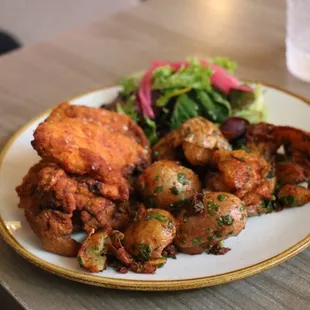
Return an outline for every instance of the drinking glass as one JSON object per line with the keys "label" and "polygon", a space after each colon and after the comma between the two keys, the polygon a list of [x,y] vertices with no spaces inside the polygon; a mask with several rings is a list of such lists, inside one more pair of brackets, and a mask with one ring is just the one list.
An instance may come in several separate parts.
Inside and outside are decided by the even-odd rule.
{"label": "drinking glass", "polygon": [[287,24],[286,47],[286,61],[289,72],[298,78],[306,82],[310,82],[310,0],[287,0]]}

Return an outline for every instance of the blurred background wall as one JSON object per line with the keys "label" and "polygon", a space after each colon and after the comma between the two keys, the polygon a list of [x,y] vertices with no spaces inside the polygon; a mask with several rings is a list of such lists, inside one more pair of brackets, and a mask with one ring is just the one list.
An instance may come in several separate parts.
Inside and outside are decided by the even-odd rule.
{"label": "blurred background wall", "polygon": [[0,0],[0,30],[8,32],[17,38],[24,45],[36,43],[42,41],[48,40],[64,32],[70,31],[71,29],[88,23],[93,20],[98,19],[134,5],[140,2],[140,0]]}

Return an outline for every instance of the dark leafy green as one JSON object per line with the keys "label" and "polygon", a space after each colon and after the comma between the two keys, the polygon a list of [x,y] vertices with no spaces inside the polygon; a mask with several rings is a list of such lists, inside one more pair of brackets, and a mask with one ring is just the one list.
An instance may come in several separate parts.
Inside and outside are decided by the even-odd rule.
{"label": "dark leafy green", "polygon": [[180,125],[187,120],[191,118],[195,117],[199,115],[199,107],[195,101],[190,98],[187,94],[181,94],[177,99],[177,100],[172,112],[171,121],[170,125],[172,130],[179,128]]}

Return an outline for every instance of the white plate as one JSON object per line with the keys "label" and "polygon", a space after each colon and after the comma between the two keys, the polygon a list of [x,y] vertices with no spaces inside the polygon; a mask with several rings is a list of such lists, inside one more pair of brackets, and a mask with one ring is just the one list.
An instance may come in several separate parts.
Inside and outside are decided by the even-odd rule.
{"label": "white plate", "polygon": [[[223,256],[218,256],[202,254],[193,256],[182,254],[178,255],[176,260],[169,259],[166,265],[153,275],[132,273],[122,274],[117,273],[111,268],[97,274],[92,274],[80,268],[76,259],[63,257],[45,251],[25,220],[22,210],[17,208],[18,200],[15,187],[20,184],[23,177],[31,166],[40,159],[29,143],[33,138],[33,132],[39,123],[45,119],[48,113],[42,115],[25,126],[14,135],[2,152],[0,163],[0,232],[8,243],[20,254],[40,267],[58,275],[74,280],[95,285],[125,289],[152,290],[169,290],[186,289],[219,284],[246,277],[270,268],[295,255],[310,244],[309,224],[310,214],[310,204],[299,208],[288,209],[283,211],[249,219],[245,230],[237,237],[229,238],[224,244],[232,250]],[[310,109],[305,100],[297,96],[270,86],[263,86],[264,100],[268,108],[268,121],[277,125],[289,125],[310,131]],[[91,92],[69,101],[74,104],[81,104],[94,107],[98,107],[105,102],[110,102],[116,95],[120,88],[114,87]]]}

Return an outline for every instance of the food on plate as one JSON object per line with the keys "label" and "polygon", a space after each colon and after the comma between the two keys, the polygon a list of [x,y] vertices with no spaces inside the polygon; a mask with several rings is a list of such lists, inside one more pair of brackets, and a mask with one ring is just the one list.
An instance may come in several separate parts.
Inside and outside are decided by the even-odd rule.
{"label": "food on plate", "polygon": [[176,234],[177,221],[168,211],[154,208],[146,209],[142,206],[141,206],[135,218],[129,227],[125,230],[124,235],[123,244],[125,248],[132,256],[137,258],[141,261],[147,261],[162,258],[163,251],[168,245],[172,244]]}
{"label": "food on plate", "polygon": [[197,254],[205,252],[218,245],[221,241],[233,236],[237,236],[245,227],[247,219],[247,212],[244,204],[237,196],[224,192],[207,192],[196,197],[190,209],[183,209],[177,218],[179,220],[180,224],[177,231],[175,242],[180,251],[189,254]]}
{"label": "food on plate", "polygon": [[302,206],[310,201],[310,189],[300,186],[289,184],[287,184],[280,188],[280,189],[277,194],[277,196],[280,201],[284,207]]}
{"label": "food on plate", "polygon": [[[71,105],[64,102],[55,108],[47,119],[35,130],[32,145],[42,159],[30,169],[16,190],[20,200],[19,207],[23,209],[27,220],[45,249],[56,254],[77,258],[81,266],[91,272],[101,272],[109,266],[120,272],[153,273],[166,264],[168,258],[177,258],[177,253],[223,255],[230,250],[223,243],[227,238],[239,235],[245,228],[249,217],[278,211],[310,202],[310,133],[295,128],[264,123],[266,113],[259,87],[252,88],[239,82],[232,74],[235,64],[224,58],[205,60],[195,58],[184,62],[154,62],[143,76],[125,79],[119,96],[105,109]],[[87,236],[81,244],[74,239],[77,231],[85,232]]]}
{"label": "food on plate", "polygon": [[167,133],[178,128],[187,120],[199,116],[203,117],[215,123],[222,123],[227,117],[234,116],[244,117],[253,123],[266,120],[266,108],[262,101],[262,94],[259,86],[254,89],[247,85],[242,84],[234,75],[236,63],[226,58],[219,57],[207,60],[193,57],[186,61],[176,62],[154,61],[146,72],[142,75],[138,75],[126,78],[122,82],[122,89],[116,99],[110,104],[102,107],[130,116],[141,126],[152,144],[154,144]]}
{"label": "food on plate", "polygon": [[177,162],[168,160],[161,160],[155,162],[141,173],[138,179],[138,188],[146,207],[172,210],[181,208],[192,199],[195,194],[201,191],[201,184],[197,175],[191,170],[181,165]]}
{"label": "food on plate", "polygon": [[169,133],[155,144],[153,148],[153,153],[158,160],[163,159],[168,159],[177,160],[180,156],[180,150],[177,148],[181,148],[187,161],[194,166],[203,166],[207,164],[212,160],[214,151],[218,149],[229,149],[231,148],[228,142],[215,124],[201,117],[196,117],[188,120],[181,125],[180,128]]}
{"label": "food on plate", "polygon": [[50,162],[42,161],[32,167],[24,178],[22,184],[17,187],[17,192],[20,199],[19,207],[23,209],[26,217],[31,227],[42,242],[44,248],[54,253],[66,256],[76,256],[80,246],[71,236],[72,232],[77,229],[82,229],[88,232],[98,228],[120,229],[126,227],[129,221],[129,211],[124,204],[112,201],[103,197],[89,185],[89,178],[85,179],[67,174],[63,169],[56,164]]}
{"label": "food on plate", "polygon": [[62,104],[56,108],[48,118],[42,123],[38,127],[35,131],[32,144],[34,148],[42,158],[56,162],[68,172],[79,175],[88,175],[96,180],[101,181],[106,185],[110,187],[112,191],[116,191],[120,193],[119,199],[128,199],[129,195],[129,186],[126,177],[135,169],[141,169],[149,164],[150,160],[150,154],[147,143],[140,128],[129,117],[100,109],[76,106],[75,109],[70,110],[70,106],[66,104]]}
{"label": "food on plate", "polygon": [[273,210],[261,205],[267,201],[273,200],[273,193],[275,189],[275,179],[272,173],[272,167],[265,159],[255,152],[249,153],[243,150],[235,150],[231,151],[219,150],[214,153],[213,159],[218,170],[218,172],[212,172],[207,178],[206,186],[209,190],[216,191],[226,191],[232,193],[244,201],[249,216],[270,212]]}
{"label": "food on plate", "polygon": [[107,263],[107,256],[109,248],[111,242],[109,236],[108,231],[101,229],[96,231],[93,229],[84,241],[77,255],[80,266],[92,272],[99,272],[106,269]]}
{"label": "food on plate", "polygon": [[243,136],[247,131],[250,124],[249,121],[243,118],[239,117],[231,117],[227,119],[221,124],[220,129],[225,138],[230,142],[232,142],[237,139]]}

